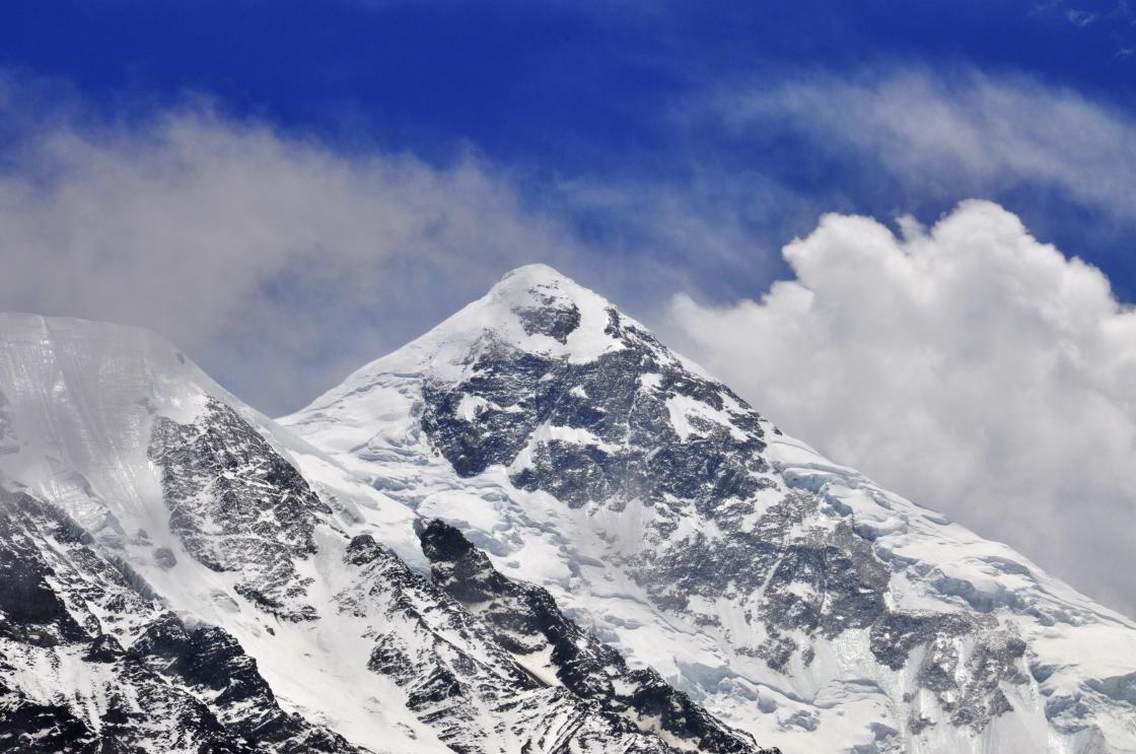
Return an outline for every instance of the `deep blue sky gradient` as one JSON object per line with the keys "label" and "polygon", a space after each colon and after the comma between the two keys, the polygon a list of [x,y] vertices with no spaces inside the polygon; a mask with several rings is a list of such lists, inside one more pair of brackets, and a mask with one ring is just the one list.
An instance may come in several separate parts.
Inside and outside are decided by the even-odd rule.
{"label": "deep blue sky gradient", "polygon": [[[1098,102],[1130,112],[1136,92],[1136,19],[1124,3],[1002,2],[724,2],[668,3],[567,2],[423,3],[384,1],[271,2],[260,0],[133,2],[126,0],[8,0],[0,11],[0,69],[35,76],[81,99],[91,112],[122,119],[180,103],[189,93],[207,96],[225,114],[265,121],[280,129],[316,138],[340,150],[408,152],[435,165],[448,165],[470,149],[512,172],[535,204],[545,200],[558,182],[595,179],[681,185],[708,168],[743,182],[757,175],[810,199],[806,204],[755,213],[751,227],[756,245],[772,249],[815,224],[817,210],[858,211],[886,219],[907,211],[929,222],[960,198],[902,193],[862,172],[862,165],[811,154],[808,143],[790,132],[740,140],[708,121],[684,117],[684,107],[717,88],[771,84],[804,71],[845,74],[878,66],[923,66],[938,70],[967,67],[988,74],[1023,74],[1046,84],[1069,87]],[[990,196],[1020,214],[1035,234],[1103,267],[1124,299],[1136,300],[1136,267],[1129,254],[1136,232],[1040,188]],[[707,296],[756,296],[768,281],[712,266],[696,273]],[[635,244],[635,230],[593,208],[575,218],[583,236],[619,235]],[[1083,27],[1074,22],[1083,13],[1096,13],[1096,21]]]}

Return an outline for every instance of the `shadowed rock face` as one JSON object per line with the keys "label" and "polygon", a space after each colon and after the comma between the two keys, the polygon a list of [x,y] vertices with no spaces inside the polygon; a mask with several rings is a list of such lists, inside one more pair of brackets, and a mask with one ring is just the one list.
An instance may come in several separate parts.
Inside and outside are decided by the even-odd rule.
{"label": "shadowed rock face", "polygon": [[[481,355],[473,366],[471,377],[455,385],[426,385],[422,425],[433,443],[463,476],[472,476],[495,464],[514,466],[510,478],[521,489],[546,491],[575,508],[589,501],[624,501],[636,497],[652,502],[668,497],[694,505],[702,515],[717,515],[717,501],[729,497],[746,498],[768,483],[759,476],[769,469],[760,453],[764,447],[760,417],[726,387],[694,375],[676,366],[653,336],[632,325],[623,324],[617,311],[610,309],[607,333],[625,346],[583,365],[541,356],[500,344]],[[699,417],[692,417],[690,431],[700,435],[697,443],[685,442],[671,422],[668,401],[699,401],[728,416],[743,432],[733,432]],[[586,432],[590,440],[582,443],[533,436],[543,425]],[[461,415],[457,407],[468,398],[478,399],[481,408],[472,420]],[[526,449],[530,457],[517,468],[514,463]]]}
{"label": "shadowed rock face", "polygon": [[94,733],[65,707],[60,705],[41,704],[29,701],[17,692],[0,683],[0,697],[4,702],[3,716],[0,720],[0,749],[11,752],[60,751],[76,752],[80,754],[101,754],[106,751],[120,753],[141,754],[141,750],[108,741]]}
{"label": "shadowed rock face", "polygon": [[[231,408],[211,398],[206,411],[194,423],[182,425],[162,417],[156,421],[151,438],[150,457],[162,470],[163,495],[170,510],[170,527],[196,559],[214,571],[235,571],[244,574],[237,591],[265,611],[290,621],[313,620],[317,609],[303,601],[311,581],[298,575],[295,563],[316,553],[313,534],[318,515],[331,513],[295,468]],[[168,551],[155,556],[169,563],[172,556]]]}
{"label": "shadowed rock face", "polygon": [[[359,574],[352,587],[336,596],[341,611],[381,625],[397,619],[405,627],[398,631],[377,629],[368,634],[374,641],[367,667],[374,672],[391,678],[407,692],[407,707],[436,730],[443,742],[454,751],[469,754],[503,750],[503,739],[527,739],[521,751],[647,754],[675,754],[679,752],[651,732],[643,732],[622,716],[613,714],[590,698],[578,696],[559,684],[550,683],[524,669],[515,656],[516,643],[508,641],[478,612],[467,610],[462,603],[409,568],[391,552],[367,534],[352,539],[344,559]],[[468,546],[459,533],[456,539],[436,542],[439,548]]]}
{"label": "shadowed rock face", "polygon": [[[38,551],[19,529],[20,521],[14,516],[0,514],[0,617],[0,634],[10,639],[44,647],[49,647],[87,638],[86,632],[74,619],[47,580],[55,574],[38,556]],[[21,499],[12,505],[27,506],[32,504]]]}
{"label": "shadowed rock face", "polygon": [[[0,749],[5,751],[140,754],[144,752],[193,750],[213,754],[297,754],[304,752],[363,754],[337,735],[282,711],[255,663],[227,632],[214,626],[188,627],[153,598],[153,592],[119,561],[104,556],[92,539],[58,509],[22,494],[0,491],[0,590]],[[52,685],[52,677],[42,677],[47,668],[60,668],[65,657],[71,672],[90,680],[78,690],[92,695],[81,719],[72,706],[31,699],[17,682],[28,673],[36,673],[39,685]],[[127,649],[112,632],[137,637]]]}
{"label": "shadowed rock face", "polygon": [[521,307],[512,310],[520,319],[526,334],[538,334],[550,337],[563,344],[567,342],[567,337],[580,326],[581,318],[579,308],[572,302],[559,303],[554,296],[537,296],[533,306]]}
{"label": "shadowed rock face", "polygon": [[683,693],[675,690],[651,669],[631,670],[619,652],[601,643],[562,614],[550,594],[542,588],[510,580],[495,570],[484,553],[473,546],[456,528],[434,519],[419,532],[424,554],[430,559],[435,583],[453,598],[474,609],[492,628],[499,644],[526,664],[538,663],[529,670],[538,678],[553,678],[575,695],[597,705],[608,714],[645,730],[662,729],[682,746],[713,754],[771,752],[777,750],[759,749],[750,738],[721,724]]}

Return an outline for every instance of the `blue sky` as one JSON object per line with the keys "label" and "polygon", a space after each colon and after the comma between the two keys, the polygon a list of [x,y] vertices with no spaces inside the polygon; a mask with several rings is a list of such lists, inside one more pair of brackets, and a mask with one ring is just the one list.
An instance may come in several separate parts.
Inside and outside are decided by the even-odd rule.
{"label": "blue sky", "polygon": [[1130,464],[1136,436],[1136,176],[1136,14],[1126,1],[729,3],[288,1],[9,0],[0,17],[0,308],[140,324],[170,337],[234,392],[272,415],[295,410],[356,367],[415,337],[522,263],[545,261],[614,300],[724,378],[782,426],[900,491],[1020,548],[1081,588],[1136,616],[1136,581],[1110,565],[1132,555],[1136,482]]}
{"label": "blue sky", "polygon": [[[570,180],[688,185],[696,174],[721,173],[744,184],[753,173],[801,195],[790,206],[758,212],[731,195],[765,252],[814,226],[817,210],[862,212],[885,218],[907,212],[931,220],[964,195],[988,195],[1021,215],[1034,233],[1103,267],[1125,298],[1133,298],[1136,269],[1124,249],[1132,245],[1133,227],[1098,221],[1097,213],[1044,184],[993,188],[959,179],[952,187],[899,187],[865,174],[861,162],[827,153],[797,129],[775,122],[744,133],[731,132],[704,111],[707,100],[729,89],[763,89],[817,75],[871,76],[919,65],[947,79],[974,70],[989,76],[1025,76],[1045,86],[1070,88],[1097,103],[1129,112],[1136,89],[1136,16],[1125,3],[1005,2],[580,3],[466,2],[135,2],[107,0],[44,3],[15,0],[0,11],[0,67],[46,79],[102,117],[145,117],[155,108],[177,106],[189,95],[208,97],[221,112],[320,140],[338,150],[408,151],[434,165],[448,165],[471,149],[517,177],[529,201],[558,201],[556,187]],[[571,213],[584,237],[635,245],[641,229],[619,217],[578,207]],[[707,295],[745,295],[766,282],[742,265],[693,269]]]}

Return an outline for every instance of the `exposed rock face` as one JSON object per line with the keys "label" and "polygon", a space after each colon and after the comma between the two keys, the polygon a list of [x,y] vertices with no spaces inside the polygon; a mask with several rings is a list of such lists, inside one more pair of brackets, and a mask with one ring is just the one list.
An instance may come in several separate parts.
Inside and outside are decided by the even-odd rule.
{"label": "exposed rock face", "polygon": [[[922,614],[899,612],[887,606],[892,568],[875,554],[871,537],[843,519],[817,527],[822,501],[809,491],[790,488],[765,459],[766,434],[778,431],[724,385],[693,372],[647,332],[609,307],[603,333],[615,347],[584,363],[529,351],[486,336],[462,380],[423,383],[422,427],[429,440],[463,478],[475,476],[496,465],[508,469],[509,481],[521,490],[546,492],[573,509],[593,503],[619,512],[635,500],[653,509],[644,537],[652,545],[623,560],[625,566],[660,609],[687,612],[692,600],[714,601],[723,595],[761,595],[745,614],[746,623],[763,625],[764,640],[743,650],[784,672],[794,657],[807,667],[815,653],[812,637],[833,639],[847,631],[868,630],[873,654],[894,671],[902,670],[913,647],[929,652],[916,676],[919,687],[933,693],[953,725],[968,725],[980,732],[994,717],[1013,709],[999,684],[1025,682],[1024,643],[989,620],[953,612]],[[571,333],[579,324],[579,312],[534,289],[535,300],[549,302],[538,329],[529,326],[536,308],[519,308],[525,333]],[[447,589],[464,602],[482,601],[460,590],[478,588],[478,581],[451,578]],[[714,532],[677,536],[684,519],[711,522]],[[699,625],[723,627],[718,615],[695,615]],[[978,640],[970,651],[956,646],[963,635]]]}
{"label": "exposed rock face", "polygon": [[644,732],[662,729],[679,748],[718,754],[760,751],[751,738],[727,728],[650,669],[631,670],[620,653],[598,641],[562,614],[547,590],[507,579],[494,569],[486,555],[475,548],[458,530],[435,518],[420,533],[424,552],[431,561],[435,583],[456,599],[473,610],[492,627],[495,639],[535,677],[545,683],[554,682],[578,697],[593,703],[614,719],[625,720]]}
{"label": "exposed rock face", "polygon": [[567,337],[580,325],[581,317],[579,309],[573,302],[560,303],[555,296],[538,296],[533,306],[514,309],[526,333],[545,335],[563,343],[567,343]]}
{"label": "exposed rock face", "polygon": [[[301,752],[360,753],[339,736],[282,711],[253,661],[229,634],[213,625],[189,628],[160,604],[135,574],[100,552],[98,545],[61,511],[25,495],[0,491],[0,744],[6,752],[208,752],[240,754],[291,754]],[[40,699],[30,697],[29,686]]]}
{"label": "exposed rock face", "polygon": [[677,752],[650,731],[641,731],[588,696],[575,695],[557,683],[530,674],[517,661],[508,644],[478,616],[408,568],[400,560],[367,534],[353,538],[344,559],[360,571],[354,586],[336,596],[342,610],[379,628],[367,635],[374,640],[368,665],[375,672],[391,677],[408,692],[408,706],[423,720],[432,723],[448,747],[463,754],[480,754],[509,750],[509,740],[521,742],[521,751],[624,752],[631,754],[664,754]]}
{"label": "exposed rock face", "polygon": [[[761,473],[769,471],[759,451],[764,447],[760,418],[729,389],[680,369],[652,335],[622,319],[617,310],[608,308],[605,333],[625,346],[582,364],[529,352],[492,340],[471,365],[469,377],[455,384],[426,384],[422,425],[432,442],[464,477],[474,475],[497,463],[511,468],[512,483],[523,489],[546,491],[574,507],[593,500],[620,502],[637,497],[657,502],[670,496],[706,515],[717,516],[721,499],[746,498],[770,483]],[[690,416],[678,430],[670,421],[671,412],[690,405],[708,406],[707,415],[727,416],[739,431],[732,431],[700,415]],[[458,411],[463,404],[477,407],[472,411]],[[694,434],[698,442],[686,442]]]}
{"label": "exposed rock face", "polygon": [[[289,621],[314,620],[317,609],[304,601],[311,579],[300,576],[294,561],[307,559],[316,552],[313,534],[318,515],[331,513],[296,470],[232,409],[215,399],[210,399],[205,412],[194,423],[185,425],[160,417],[154,424],[149,456],[162,470],[162,488],[170,513],[169,525],[195,559],[214,571],[233,571],[243,574],[237,591],[264,610]],[[155,555],[168,563],[172,553]]]}

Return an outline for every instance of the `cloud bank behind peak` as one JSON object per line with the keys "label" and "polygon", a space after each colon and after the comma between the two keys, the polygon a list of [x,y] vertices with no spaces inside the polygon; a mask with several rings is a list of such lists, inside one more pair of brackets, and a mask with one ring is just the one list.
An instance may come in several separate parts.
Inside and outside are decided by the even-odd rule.
{"label": "cloud bank behind peak", "polygon": [[988,201],[967,201],[926,230],[907,218],[898,236],[874,219],[844,215],[826,215],[813,233],[784,247],[783,255],[796,277],[773,284],[762,297],[725,306],[701,305],[683,294],[673,298],[668,326],[691,353],[789,431],[917,501],[953,516],[985,535],[1008,542],[1102,600],[1136,614],[1136,594],[1130,573],[1115,566],[1131,559],[1136,512],[1136,312],[1118,302],[1100,270],[1033,238],[1015,215]]}

